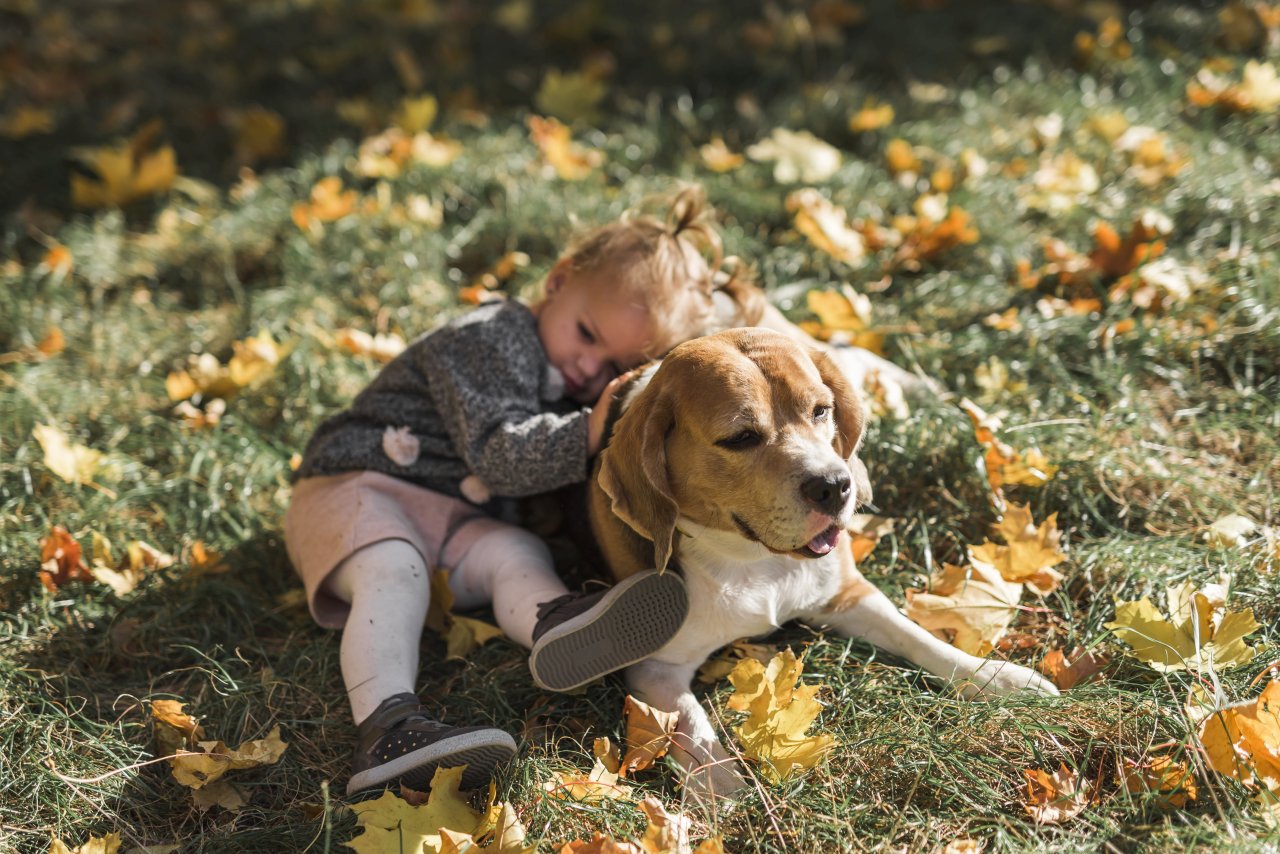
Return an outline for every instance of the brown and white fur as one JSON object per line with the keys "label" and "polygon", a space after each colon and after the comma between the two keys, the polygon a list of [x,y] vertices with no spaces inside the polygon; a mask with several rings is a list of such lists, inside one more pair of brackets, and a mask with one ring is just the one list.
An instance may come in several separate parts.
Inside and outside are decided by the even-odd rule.
{"label": "brown and white fur", "polygon": [[622,411],[590,485],[591,528],[616,579],[648,567],[678,566],[688,585],[689,618],[665,648],[625,672],[630,691],[651,706],[680,714],[674,753],[696,794],[722,796],[742,787],[743,780],[690,688],[696,669],[715,650],[739,638],[764,634],[795,618],[868,641],[954,683],[966,698],[992,697],[1025,690],[1056,695],[1054,686],[1024,666],[973,657],[943,642],[908,619],[858,572],[843,533],[858,503],[871,500],[867,471],[856,455],[864,433],[864,413],[856,392],[829,356],[775,332],[757,328],[731,330],[682,344],[619,398]]}

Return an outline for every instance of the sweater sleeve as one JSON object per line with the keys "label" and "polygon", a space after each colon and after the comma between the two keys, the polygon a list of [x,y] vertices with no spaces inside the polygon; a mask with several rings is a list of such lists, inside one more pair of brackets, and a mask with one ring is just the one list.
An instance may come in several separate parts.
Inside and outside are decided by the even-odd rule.
{"label": "sweater sleeve", "polygon": [[563,415],[544,411],[538,393],[545,369],[545,356],[533,330],[509,328],[500,323],[478,323],[440,331],[419,353],[419,368],[428,379],[432,399],[456,450],[471,472],[481,478],[496,496],[517,497],[543,492],[587,479],[587,413],[583,409]]}

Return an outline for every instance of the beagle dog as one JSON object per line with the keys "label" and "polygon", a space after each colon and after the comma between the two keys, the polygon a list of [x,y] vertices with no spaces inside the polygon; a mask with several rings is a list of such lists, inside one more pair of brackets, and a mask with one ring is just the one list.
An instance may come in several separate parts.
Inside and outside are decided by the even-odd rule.
{"label": "beagle dog", "polygon": [[745,784],[690,689],[695,671],[711,653],[739,638],[764,634],[796,618],[869,642],[956,684],[961,694],[974,699],[1025,691],[1056,695],[1056,687],[1025,666],[969,656],[910,621],[859,573],[843,534],[857,505],[872,497],[867,471],[856,455],[864,433],[864,414],[858,395],[830,356],[774,331],[744,327],[689,341],[643,373],[617,400],[621,410],[590,484],[589,511],[592,530],[613,575],[619,579],[647,567],[678,567],[688,584],[689,618],[667,646],[625,672],[630,691],[652,707],[680,714],[674,754],[695,794],[726,796]]}

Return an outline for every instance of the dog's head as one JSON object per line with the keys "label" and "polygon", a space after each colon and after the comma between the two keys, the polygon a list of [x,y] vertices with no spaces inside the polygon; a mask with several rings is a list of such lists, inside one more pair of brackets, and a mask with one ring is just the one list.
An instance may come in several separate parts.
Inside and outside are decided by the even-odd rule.
{"label": "dog's head", "polygon": [[690,341],[674,349],[618,421],[601,460],[598,482],[611,501],[613,513],[644,538],[654,541],[656,567],[664,568],[670,559],[677,518],[685,518],[705,527],[736,532],[776,553],[813,558],[830,552],[858,503],[870,501],[870,485],[864,465],[855,457],[865,429],[862,402],[831,359],[816,349],[807,349],[780,333],[753,328],[737,329]]}

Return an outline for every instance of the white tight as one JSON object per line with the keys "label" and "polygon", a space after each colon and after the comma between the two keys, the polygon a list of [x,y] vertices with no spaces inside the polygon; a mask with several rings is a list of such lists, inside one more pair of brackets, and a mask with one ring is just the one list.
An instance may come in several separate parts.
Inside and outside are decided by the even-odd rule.
{"label": "white tight", "polygon": [[[348,557],[326,580],[327,590],[352,606],[341,640],[341,668],[355,722],[362,722],[387,696],[414,691],[418,673],[420,640],[430,598],[430,571],[416,548],[404,540],[383,540],[361,549]],[[546,547],[537,537],[519,528],[494,530],[476,540],[449,575],[457,610],[473,609],[491,603],[499,626],[512,641],[530,648],[537,605],[566,593]]]}

